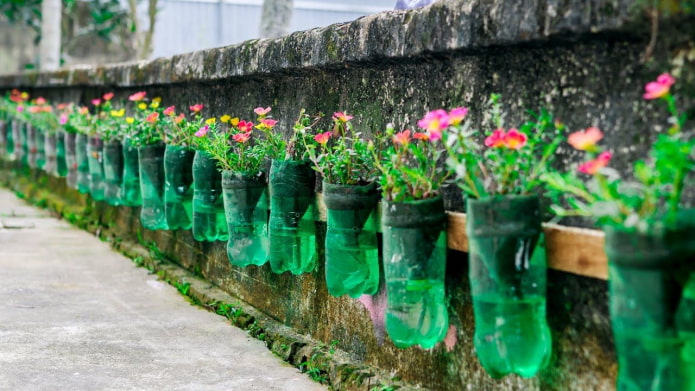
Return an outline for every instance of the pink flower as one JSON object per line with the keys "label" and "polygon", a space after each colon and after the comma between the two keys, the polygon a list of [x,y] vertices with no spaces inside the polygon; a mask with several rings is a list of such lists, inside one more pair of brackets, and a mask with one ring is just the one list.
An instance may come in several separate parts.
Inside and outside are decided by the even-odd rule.
{"label": "pink flower", "polygon": [[203,104],[194,104],[196,105],[189,106],[190,111],[194,113],[199,113],[203,108],[204,107]]}
{"label": "pink flower", "polygon": [[38,105],[42,105],[46,104],[46,99],[42,97],[37,97],[35,103]]}
{"label": "pink flower", "polygon": [[445,110],[441,109],[437,109],[429,112],[420,120],[418,122],[418,127],[425,129],[429,132],[436,132],[440,134],[442,130],[446,129],[450,123],[449,115]]}
{"label": "pink flower", "polygon": [[506,134],[504,138],[504,142],[506,147],[510,149],[514,149],[515,150],[524,147],[527,143],[528,138],[526,134],[522,132],[515,128],[510,128]]}
{"label": "pink flower", "polygon": [[332,118],[333,120],[345,123],[349,121],[354,117],[343,112],[335,112]]}
{"label": "pink flower", "polygon": [[34,114],[38,113],[42,111],[42,108],[38,106],[30,106],[28,110],[29,110],[30,113]]}
{"label": "pink flower", "polygon": [[209,129],[209,125],[203,125],[196,133],[195,131],[194,136],[198,137],[202,137],[206,135],[207,134]]}
{"label": "pink flower", "polygon": [[394,144],[400,145],[404,145],[404,146],[409,144],[411,132],[410,130],[404,130],[398,133],[397,133],[393,136],[393,140]]}
{"label": "pink flower", "polygon": [[60,125],[65,125],[67,123],[68,119],[68,118],[67,114],[64,113],[60,115],[59,122]]}
{"label": "pink flower", "polygon": [[274,127],[277,123],[279,121],[269,118],[265,118],[260,120],[261,124],[262,124],[269,129]]}
{"label": "pink flower", "polygon": [[239,143],[243,143],[247,142],[250,138],[250,132],[242,132],[244,133],[239,133],[235,134],[232,136],[233,140],[239,142]]}
{"label": "pink flower", "polygon": [[89,109],[86,107],[81,107],[78,109],[78,113],[81,115],[87,115],[89,113]]}
{"label": "pink flower", "polygon": [[133,94],[129,96],[129,100],[132,101],[140,101],[144,99],[146,95],[146,92],[142,91]]}
{"label": "pink flower", "polygon": [[599,128],[595,127],[591,127],[582,131],[578,131],[570,134],[567,141],[575,149],[584,151],[592,149],[596,144],[600,140],[603,138],[603,134]]}
{"label": "pink flower", "polygon": [[501,128],[494,130],[492,134],[485,139],[485,146],[492,148],[497,148],[501,147],[505,145],[505,138],[506,134],[504,129]]}
{"label": "pink flower", "polygon": [[267,114],[271,111],[271,107],[265,107],[267,108],[260,107],[258,107],[254,109],[254,113],[255,113],[260,116],[266,115]]}
{"label": "pink flower", "polygon": [[468,112],[468,108],[462,107],[458,107],[451,110],[450,110],[448,114],[451,125],[457,125],[461,123],[467,114]]}
{"label": "pink flower", "polygon": [[102,98],[103,98],[104,101],[109,101],[113,98],[114,94],[113,92],[108,92],[110,93],[105,93]]}
{"label": "pink flower", "polygon": [[184,120],[185,116],[183,113],[180,113],[174,120],[175,123],[178,124],[182,122]]}
{"label": "pink flower", "polygon": [[599,154],[597,158],[582,164],[578,167],[578,171],[582,173],[587,174],[593,175],[597,173],[601,169],[607,166],[610,161],[612,157],[612,153],[605,151]]}
{"label": "pink flower", "polygon": [[16,110],[18,111],[16,112],[20,112],[20,113],[24,111],[24,106],[20,105],[18,105]]}
{"label": "pink flower", "polygon": [[150,114],[145,118],[145,120],[146,122],[151,123],[156,123],[159,118],[159,114],[158,112],[154,112]]}
{"label": "pink flower", "polygon": [[671,75],[667,73],[663,73],[657,77],[656,81],[647,83],[645,87],[645,92],[643,98],[648,100],[660,98],[664,96],[669,93],[670,87],[675,83],[675,79]]}
{"label": "pink flower", "polygon": [[253,127],[253,123],[249,121],[242,120],[238,122],[237,128],[241,131],[247,133],[252,131]]}
{"label": "pink flower", "polygon": [[92,99],[91,102],[94,106],[97,106],[101,104],[101,100],[97,98],[96,99]]}
{"label": "pink flower", "polygon": [[168,106],[163,112],[164,115],[170,116],[175,115],[175,106]]}
{"label": "pink flower", "polygon": [[320,133],[315,135],[314,138],[315,141],[320,144],[323,145],[327,144],[331,136],[331,132],[327,130],[327,132]]}
{"label": "pink flower", "polygon": [[420,140],[429,141],[430,140],[430,136],[426,133],[417,132],[413,134],[413,138],[416,139]]}

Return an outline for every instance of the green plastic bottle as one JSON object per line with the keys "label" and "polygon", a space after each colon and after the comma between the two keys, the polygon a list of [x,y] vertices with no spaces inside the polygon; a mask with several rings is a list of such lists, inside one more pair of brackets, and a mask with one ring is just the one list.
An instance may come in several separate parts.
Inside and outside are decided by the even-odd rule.
{"label": "green plastic bottle", "polygon": [[424,200],[396,203],[382,201],[382,222],[384,269],[387,293],[387,306],[385,314],[385,324],[388,335],[397,347],[402,348],[418,345],[425,349],[432,348],[445,337],[449,326],[444,284],[446,263],[446,234],[445,225],[446,217],[442,199],[438,197]]}
{"label": "green plastic bottle", "polygon": [[270,248],[269,259],[272,271],[279,274],[288,271],[296,275],[313,271],[316,267],[317,257],[316,253],[314,211],[315,194],[314,190],[315,180],[315,174],[308,162],[304,161],[280,160],[273,160],[271,164],[269,183],[270,203],[269,232]]}
{"label": "green plastic bottle", "polygon": [[376,184],[363,186],[351,185],[337,185],[324,182],[323,187],[324,200],[327,210],[327,229],[325,243],[325,276],[329,294],[336,297],[344,295],[356,298],[364,294],[372,295],[377,292],[379,285],[379,267],[375,217],[378,198]]}
{"label": "green plastic bottle", "polygon": [[29,155],[28,138],[28,127],[26,123],[21,121],[16,121],[16,126],[17,136],[15,140],[15,160],[19,162],[23,166],[28,166]]}
{"label": "green plastic bottle", "polygon": [[152,230],[164,230],[168,229],[165,213],[164,204],[164,183],[165,179],[163,162],[165,148],[164,144],[154,144],[140,147],[138,150],[139,154],[140,183],[142,199],[142,204],[140,217],[141,223],[144,228]]}
{"label": "green plastic bottle", "polygon": [[11,127],[9,119],[0,120],[0,158],[5,159],[8,152],[8,138],[11,138]]}
{"label": "green plastic bottle", "polygon": [[15,143],[15,139],[14,124],[18,121],[8,118],[6,122],[6,143],[5,148],[7,159],[11,159],[14,153]]}
{"label": "green plastic bottle", "polygon": [[69,188],[78,189],[78,173],[77,150],[77,146],[76,142],[77,134],[75,133],[71,133],[65,132],[65,158],[67,169],[67,173],[66,182]]}
{"label": "green plastic bottle", "polygon": [[141,206],[142,202],[140,183],[140,179],[139,156],[138,149],[128,137],[123,142],[123,173],[120,198],[123,205],[131,207]]}
{"label": "green plastic bottle", "polygon": [[88,193],[90,190],[90,164],[88,147],[89,141],[89,137],[85,134],[77,134],[76,139],[76,149],[77,171],[77,188],[80,193]]}
{"label": "green plastic bottle", "polygon": [[192,225],[193,182],[192,165],[195,151],[187,147],[172,145],[167,145],[164,156],[165,184],[165,212],[168,226],[170,230],[183,229],[190,229]]}
{"label": "green plastic bottle", "polygon": [[228,258],[232,265],[239,267],[245,267],[251,265],[261,266],[268,261],[269,246],[268,229],[268,208],[267,187],[265,181],[265,176],[261,173],[254,175],[248,175],[226,170],[222,172],[222,185],[226,217],[229,231],[229,239],[227,245],[227,252]]}
{"label": "green plastic bottle", "polygon": [[123,178],[123,157],[122,142],[113,139],[112,141],[104,143],[103,148],[104,191],[104,199],[109,205],[116,206],[122,204],[121,195],[121,186]]}
{"label": "green plastic bottle", "polygon": [[216,161],[212,158],[206,152],[198,150],[195,154],[193,162],[193,176],[194,184],[193,207],[193,220],[192,229],[194,238],[199,241],[228,241],[228,229],[225,215],[221,184],[221,174],[217,167]]}
{"label": "green plastic bottle", "polygon": [[55,176],[60,177],[66,177],[68,169],[66,160],[65,139],[65,133],[62,129],[56,132],[56,165]]}
{"label": "green plastic bottle", "polygon": [[105,198],[104,193],[105,189],[103,159],[103,141],[97,137],[89,137],[87,150],[89,173],[89,192],[92,198],[97,201],[103,201]]}
{"label": "green plastic bottle", "polygon": [[37,129],[30,124],[25,124],[26,134],[27,161],[27,164],[29,167],[34,169],[38,167],[37,161],[38,159],[37,133]]}
{"label": "green plastic bottle", "polygon": [[469,274],[475,319],[474,343],[479,361],[491,377],[500,378],[509,374],[515,374],[527,378],[535,376],[549,361],[552,351],[552,341],[549,327],[546,320],[546,265],[544,248],[538,244],[541,233],[541,217],[538,197],[511,196],[482,200],[468,199],[467,204],[467,233],[469,241]]}
{"label": "green plastic bottle", "polygon": [[36,168],[40,169],[44,169],[46,161],[45,146],[45,133],[44,129],[32,126],[35,130],[36,154]]}
{"label": "green plastic bottle", "polygon": [[44,170],[49,174],[53,176],[57,176],[57,140],[56,135],[53,131],[53,133],[46,132],[44,136],[44,141],[45,159]]}

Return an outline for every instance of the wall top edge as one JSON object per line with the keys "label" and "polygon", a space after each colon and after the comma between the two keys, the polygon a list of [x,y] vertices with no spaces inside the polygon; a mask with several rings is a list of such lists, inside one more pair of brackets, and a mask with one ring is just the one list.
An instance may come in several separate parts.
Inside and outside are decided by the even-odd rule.
{"label": "wall top edge", "polygon": [[402,11],[387,11],[363,17],[351,22],[297,32],[276,39],[256,39],[229,46],[187,53],[146,61],[108,64],[99,66],[78,65],[51,72],[30,72],[0,75],[0,85],[5,88],[75,86],[133,87],[174,83],[201,82],[238,77],[262,76],[274,73],[303,73],[319,68],[343,67],[347,64],[371,63],[396,58],[425,56],[429,54],[519,44],[558,37],[577,36],[608,31],[626,31],[647,34],[644,22],[645,12],[640,12],[638,0],[595,0],[576,2],[553,0],[442,0],[425,8]]}

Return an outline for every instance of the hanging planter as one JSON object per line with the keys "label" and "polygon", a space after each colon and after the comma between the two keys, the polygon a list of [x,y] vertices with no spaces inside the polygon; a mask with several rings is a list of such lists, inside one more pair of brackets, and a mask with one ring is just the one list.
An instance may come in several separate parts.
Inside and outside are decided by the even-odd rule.
{"label": "hanging planter", "polygon": [[66,157],[65,136],[66,132],[59,130],[56,135],[56,168],[53,176],[60,177],[65,177],[68,171]]}
{"label": "hanging planter", "polygon": [[44,170],[51,175],[57,176],[57,137],[55,132],[46,132],[44,136],[44,143],[45,159]]}
{"label": "hanging planter", "polygon": [[78,189],[78,171],[77,148],[76,140],[78,135],[75,133],[70,133],[66,132],[64,136],[65,152],[65,158],[67,169],[67,176],[66,180],[68,187],[74,189]]}
{"label": "hanging planter", "polygon": [[228,230],[225,215],[221,184],[221,174],[217,167],[217,163],[208,153],[198,150],[195,154],[193,161],[193,175],[194,185],[193,208],[193,222],[192,227],[194,238],[199,241],[214,241],[219,240],[224,241],[228,240]]}
{"label": "hanging planter", "polygon": [[314,194],[315,174],[308,162],[304,161],[282,160],[273,160],[271,165],[269,182],[270,204],[269,232],[270,246],[269,260],[273,272],[278,274],[288,271],[296,275],[313,271],[316,265],[314,206],[315,192]]}
{"label": "hanging planter", "polygon": [[467,200],[467,233],[469,241],[469,273],[476,325],[474,340],[477,355],[482,365],[493,378],[499,378],[512,373],[525,377],[532,377],[548,363],[552,351],[551,335],[546,319],[546,264],[544,250],[537,245],[542,231],[539,201],[538,196],[504,196],[481,200],[471,199]]}
{"label": "hanging planter", "polygon": [[89,137],[87,150],[89,174],[89,191],[92,198],[97,201],[101,201],[105,199],[104,194],[105,189],[103,159],[103,150],[104,142],[98,137]]}
{"label": "hanging planter", "polygon": [[168,229],[164,208],[164,168],[163,163],[165,148],[164,144],[160,143],[143,146],[138,149],[139,157],[139,173],[142,201],[142,205],[140,217],[143,227],[152,230],[163,230]]}
{"label": "hanging planter", "polygon": [[121,142],[113,139],[112,141],[104,143],[103,150],[104,189],[104,198],[107,203],[114,206],[122,204],[121,197],[121,186],[123,178],[123,147]]}
{"label": "hanging planter", "polygon": [[8,160],[12,160],[12,155],[14,154],[15,144],[14,124],[18,122],[16,119],[8,118],[6,122],[6,130],[5,128],[6,135],[6,140],[5,149],[2,151],[5,153]]}
{"label": "hanging planter", "polygon": [[8,137],[12,138],[7,134],[11,133],[11,126],[8,126],[9,120],[5,119],[0,121],[0,156],[5,157],[5,155],[8,151]]}
{"label": "hanging planter", "polygon": [[617,390],[637,390],[682,391],[695,389],[695,280],[690,277],[695,277],[695,229],[690,221],[691,226],[673,230],[643,234],[606,226],[606,251],[609,261],[609,298],[611,319],[619,367]]}
{"label": "hanging planter", "polygon": [[229,230],[229,239],[227,245],[228,258],[232,265],[242,267],[253,265],[259,266],[265,264],[268,260],[269,245],[268,232],[268,202],[265,179],[262,173],[255,175],[248,175],[226,170],[222,172],[222,185],[226,218]]}
{"label": "hanging planter", "polygon": [[192,218],[193,182],[192,165],[195,152],[192,148],[174,145],[166,145],[164,157],[165,183],[165,190],[164,194],[165,204],[165,213],[168,226],[170,230],[181,229],[190,229],[192,225]]}
{"label": "hanging planter", "polygon": [[34,169],[38,168],[38,154],[37,133],[37,129],[33,125],[29,124],[25,124],[26,133],[27,163],[29,167]]}
{"label": "hanging planter", "polygon": [[384,270],[387,290],[386,329],[391,339],[397,347],[402,348],[418,345],[427,350],[445,338],[448,328],[448,314],[445,297],[444,283],[446,260],[446,235],[445,224],[446,218],[442,198],[436,197],[429,199],[395,203],[383,201],[382,206],[382,219]]}
{"label": "hanging planter", "polygon": [[89,137],[85,134],[77,134],[76,139],[76,149],[77,171],[78,174],[77,179],[77,188],[80,193],[88,193],[90,190],[90,169],[88,149]]}
{"label": "hanging planter", "polygon": [[140,186],[140,178],[139,157],[138,148],[134,146],[131,139],[125,137],[123,144],[122,153],[123,151],[123,168],[124,166],[121,188],[121,193],[120,197],[123,205],[133,207],[142,205],[141,189]]}
{"label": "hanging planter", "polygon": [[24,166],[28,165],[28,146],[27,141],[28,137],[27,132],[27,126],[25,122],[17,120],[13,121],[13,128],[14,150],[15,160]]}
{"label": "hanging planter", "polygon": [[339,185],[323,182],[323,191],[327,212],[327,229],[325,243],[325,259],[326,263],[325,276],[329,294],[338,297],[346,294],[355,299],[363,294],[372,295],[377,292],[379,285],[379,271],[375,216],[375,210],[379,197],[375,183],[363,186],[353,185]]}

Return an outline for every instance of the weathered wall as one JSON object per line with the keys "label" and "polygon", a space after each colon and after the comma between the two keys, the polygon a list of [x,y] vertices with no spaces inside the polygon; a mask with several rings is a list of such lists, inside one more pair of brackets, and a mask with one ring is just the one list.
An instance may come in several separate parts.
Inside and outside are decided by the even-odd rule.
{"label": "weathered wall", "polygon": [[[86,101],[112,89],[120,99],[137,90],[147,89],[149,96],[162,96],[165,104],[187,105],[200,102],[208,103],[206,115],[232,114],[250,118],[254,107],[272,105],[274,117],[287,129],[301,108],[329,113],[341,109],[355,114],[355,127],[365,132],[379,131],[388,122],[411,125],[429,109],[459,105],[469,106],[474,120],[480,121],[483,104],[491,92],[501,93],[510,111],[509,124],[523,119],[525,108],[548,107],[573,130],[595,124],[606,131],[606,142],[614,151],[618,168],[622,168],[637,155],[646,155],[645,143],[654,138],[658,123],[664,125],[665,109],[651,103],[641,102],[642,86],[662,71],[676,71],[680,89],[687,79],[692,87],[694,18],[675,15],[661,24],[654,56],[645,64],[642,57],[650,39],[651,27],[634,0],[563,1],[545,0],[451,0],[421,10],[385,13],[366,17],[351,23],[296,33],[284,38],[246,42],[239,45],[160,59],[148,63],[65,70],[50,74],[29,74],[0,77],[0,88],[20,87],[56,100]],[[328,296],[321,262],[315,272],[299,276],[273,274],[268,267],[231,268],[222,243],[197,243],[188,232],[144,232],[146,240],[154,240],[165,254],[191,270],[198,270],[210,281],[294,329],[326,343],[337,340],[341,348],[368,364],[394,371],[400,377],[436,390],[613,390],[616,367],[608,316],[606,282],[549,270],[548,317],[553,330],[553,363],[535,379],[513,377],[493,381],[478,364],[472,344],[473,322],[465,254],[452,252],[448,258],[446,287],[450,300],[451,332],[446,342],[429,351],[414,348],[399,350],[384,336],[383,321],[378,315],[385,304],[383,292],[374,297],[357,300]],[[125,236],[138,231],[137,209],[121,208],[113,217]],[[453,191],[447,202],[453,210],[461,207]],[[682,53],[691,53],[681,62],[671,60]]]}

